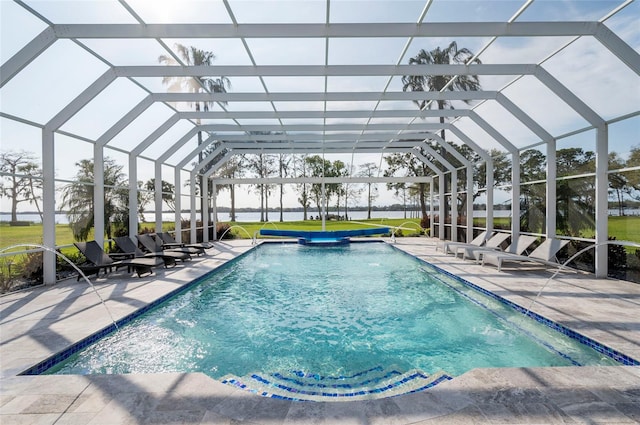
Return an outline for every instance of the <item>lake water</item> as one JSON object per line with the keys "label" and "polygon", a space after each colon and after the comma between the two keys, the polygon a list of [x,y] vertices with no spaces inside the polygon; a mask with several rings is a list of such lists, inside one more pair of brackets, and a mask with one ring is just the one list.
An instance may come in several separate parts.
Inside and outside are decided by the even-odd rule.
{"label": "lake water", "polygon": [[[260,212],[238,212],[235,219],[240,222],[260,222]],[[372,211],[371,218],[403,218],[405,214],[401,211]],[[303,218],[303,212],[283,212],[283,221],[301,221]],[[29,221],[38,223],[42,222],[38,214],[18,214],[18,221]],[[366,219],[367,215],[367,211],[354,211],[348,213],[352,220]],[[66,214],[56,214],[56,223],[61,224],[66,224],[69,222]],[[280,217],[280,212],[269,211],[268,216],[269,221],[279,221]],[[218,221],[229,221],[230,217],[228,212],[218,212]],[[156,220],[154,213],[144,213],[146,223],[152,223]],[[163,213],[163,221],[175,221],[175,217],[174,213]],[[9,213],[0,213],[0,221],[10,221],[11,217]],[[189,213],[184,212],[181,217],[188,220],[191,217]],[[307,213],[309,219],[313,216],[317,216],[317,211]],[[412,216],[407,211],[407,217]]]}
{"label": "lake water", "polygon": [[[404,218],[406,214],[402,211],[372,211],[371,218]],[[260,212],[238,212],[236,214],[238,222],[260,222]],[[303,212],[283,212],[283,221],[301,221],[303,218]],[[22,214],[18,213],[18,221],[28,221],[37,223],[41,222],[39,214]],[[367,215],[367,211],[350,211],[349,216],[351,220],[359,220],[366,219]],[[68,224],[68,217],[64,214],[56,214],[56,223],[61,224]],[[281,213],[271,210],[268,214],[269,221],[279,221]],[[218,221],[229,221],[229,212],[218,212]],[[494,212],[494,217],[509,217],[510,211],[499,210]],[[152,223],[156,220],[153,213],[144,213],[146,223]],[[175,217],[173,213],[163,213],[163,221],[175,221]],[[0,213],[0,221],[10,221],[10,213]],[[474,217],[485,217],[485,211],[474,211]],[[309,220],[313,216],[318,216],[317,211],[313,210],[308,213]],[[407,211],[406,217],[410,218],[416,216],[416,212],[411,212]],[[189,219],[190,215],[186,212],[182,214],[183,219]],[[335,214],[335,212],[330,212],[330,214]],[[342,216],[345,213],[341,212]]]}

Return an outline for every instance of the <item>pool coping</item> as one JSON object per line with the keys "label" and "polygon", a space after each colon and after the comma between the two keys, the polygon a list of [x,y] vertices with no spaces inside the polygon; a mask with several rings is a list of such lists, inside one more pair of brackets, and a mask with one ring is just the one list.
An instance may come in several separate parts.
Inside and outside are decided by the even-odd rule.
{"label": "pool coping", "polygon": [[[634,366],[476,369],[424,392],[398,397],[366,401],[302,403],[263,398],[222,384],[202,374],[66,375],[16,376],[11,370],[17,370],[8,357],[4,357],[0,391],[0,419],[22,423],[43,423],[47,417],[53,423],[59,420],[82,424],[166,423],[181,418],[181,423],[198,424],[239,422],[245,424],[265,423],[304,424],[367,423],[423,424],[543,423],[579,422],[615,424],[640,422],[640,368]],[[65,322],[70,315],[80,329],[89,330],[95,319],[104,321],[104,312],[93,300],[96,296],[74,282],[35,290],[39,298],[55,298],[50,305],[74,299],[63,305],[63,316],[56,310],[33,310],[37,305],[27,299],[28,293],[14,295],[1,300],[5,310],[11,310],[14,314],[4,315],[1,326],[18,326],[13,335],[2,332],[2,354],[25,342],[47,350],[51,337],[60,331],[47,322],[38,329],[28,321],[33,317],[38,324],[54,314]],[[198,272],[214,260],[196,260],[196,265],[179,270],[162,271],[152,279],[133,279],[101,281],[99,287],[109,305],[122,312],[121,306],[156,298],[156,291],[179,284],[181,277]],[[513,282],[523,275],[529,284],[535,280],[532,272],[504,273],[487,272],[466,262],[434,253],[435,238],[399,238],[396,246],[419,258],[429,258],[431,263],[452,272],[480,277],[477,283],[505,296],[500,278]],[[234,250],[235,245],[247,245],[247,241],[216,243],[225,252]],[[586,312],[581,309],[576,317],[583,317],[588,328],[596,312]],[[629,340],[616,325],[609,334],[622,339],[622,345]],[[630,299],[640,294],[635,286],[623,285],[622,294],[631,287]],[[516,291],[506,298],[518,300],[523,295]],[[85,309],[94,316],[93,321],[86,321]],[[65,327],[70,338],[79,333]],[[596,284],[612,285],[611,281],[597,280]],[[68,311],[76,306],[79,313]],[[611,308],[620,308],[614,303]]]}

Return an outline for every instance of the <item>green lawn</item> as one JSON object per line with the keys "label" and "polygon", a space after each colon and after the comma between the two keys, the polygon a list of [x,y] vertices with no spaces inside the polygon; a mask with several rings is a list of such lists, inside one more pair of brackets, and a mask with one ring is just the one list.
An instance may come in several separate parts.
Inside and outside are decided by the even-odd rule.
{"label": "green lawn", "polygon": [[[231,231],[239,238],[250,238],[261,228],[313,231],[322,230],[322,221],[311,220],[307,221],[258,223],[252,222],[233,222],[228,224],[235,226],[240,226],[245,229],[246,233],[239,227],[233,227]],[[42,224],[37,224],[21,227],[12,227],[5,223],[0,223],[0,249],[17,244],[42,244]],[[367,228],[377,225],[393,227],[400,226],[417,231],[419,219],[373,219],[369,220],[347,221],[327,221],[326,230],[337,230]],[[609,236],[613,236],[618,240],[623,240],[640,242],[640,216],[629,216],[625,217],[608,217]],[[65,224],[57,224],[56,229],[56,245],[68,245],[74,243],[70,227]],[[163,230],[174,228],[174,222],[167,222],[163,224]],[[404,235],[416,233],[410,230],[403,230]],[[154,224],[146,223],[142,225],[151,228]],[[499,220],[495,220],[497,225]]]}
{"label": "green lawn", "polygon": [[640,242],[640,216],[626,216],[624,217],[609,217],[608,224],[608,233],[610,237],[614,237],[618,240],[623,240],[636,242]]}

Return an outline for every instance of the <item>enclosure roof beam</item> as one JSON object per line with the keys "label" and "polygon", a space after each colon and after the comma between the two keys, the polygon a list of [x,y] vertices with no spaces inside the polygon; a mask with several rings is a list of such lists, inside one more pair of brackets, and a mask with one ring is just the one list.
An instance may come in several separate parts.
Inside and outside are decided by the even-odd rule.
{"label": "enclosure roof beam", "polygon": [[543,141],[548,141],[553,139],[553,136],[549,133],[541,126],[507,97],[501,93],[499,93],[496,99],[498,103],[502,106],[517,119],[527,127]]}
{"label": "enclosure roof beam", "polygon": [[640,54],[618,36],[605,25],[597,25],[594,37],[633,71],[637,74],[640,74]]}
{"label": "enclosure roof beam", "polygon": [[536,73],[536,77],[559,97],[564,101],[588,122],[596,127],[600,127],[604,126],[605,122],[599,115],[565,86],[542,67],[537,67]]}
{"label": "enclosure roof beam", "polygon": [[107,144],[118,134],[154,103],[151,95],[147,96],[119,120],[102,135],[96,140],[96,145],[103,146]]}
{"label": "enclosure roof beam", "polygon": [[104,73],[90,85],[65,107],[58,112],[45,126],[46,130],[56,131],[73,116],[92,100],[110,84],[117,78],[113,70],[114,69],[109,69]]}
{"label": "enclosure roof beam", "polygon": [[[176,166],[177,169],[181,169],[185,167],[189,162],[194,160],[198,155],[201,152],[207,147],[216,141],[213,136],[209,136],[204,142],[195,148],[180,161]],[[202,162],[207,161],[206,157]]]}
{"label": "enclosure roof beam", "polygon": [[465,166],[470,167],[474,165],[456,149],[448,143],[438,135],[434,133],[430,133],[425,140],[433,140],[440,145],[451,154],[460,162]]}
{"label": "enclosure roof beam", "polygon": [[510,142],[498,131],[485,120],[481,117],[473,110],[469,110],[470,114],[470,119],[472,120],[495,140],[501,145],[505,147],[509,152],[513,153],[519,150]]}
{"label": "enclosure roof beam", "polygon": [[[183,136],[175,143],[165,151],[162,155],[158,157],[157,162],[163,163],[193,137],[195,136],[198,131],[197,126],[194,126]],[[195,153],[197,154],[197,149]],[[197,146],[199,147],[203,145]],[[201,148],[204,149],[204,147]]]}
{"label": "enclosure roof beam", "polygon": [[161,136],[180,120],[178,113],[174,114],[158,127],[146,138],[132,150],[130,154],[134,156],[138,156],[140,154],[146,149]]}
{"label": "enclosure roof beam", "polygon": [[57,40],[53,28],[48,27],[43,31],[20,50],[0,66],[0,88],[2,87],[50,46]]}
{"label": "enclosure roof beam", "polygon": [[368,37],[494,37],[557,36],[584,36],[595,35],[603,24],[598,22],[563,21],[553,22],[431,22],[427,24],[417,23],[344,23],[316,24],[312,23],[296,24],[279,23],[275,24],[99,24],[54,24],[53,29],[57,38],[85,39],[104,38],[112,39],[161,38],[293,38]]}

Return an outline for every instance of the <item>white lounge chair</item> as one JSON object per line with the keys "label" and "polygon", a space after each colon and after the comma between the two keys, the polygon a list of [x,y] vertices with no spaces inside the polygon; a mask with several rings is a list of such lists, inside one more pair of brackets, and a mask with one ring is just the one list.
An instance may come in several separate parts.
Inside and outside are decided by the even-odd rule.
{"label": "white lounge chair", "polygon": [[486,241],[484,245],[480,246],[455,246],[455,253],[456,259],[461,252],[463,259],[471,258],[477,260],[476,252],[491,251],[501,251],[501,246],[511,235],[510,233],[502,232],[498,232],[488,239]]}
{"label": "white lounge chair", "polygon": [[560,266],[556,260],[556,255],[563,247],[567,245],[569,241],[557,239],[547,239],[544,242],[528,255],[518,255],[504,252],[500,253],[484,252],[482,259],[482,265],[489,264],[497,265],[498,271],[501,271],[502,265],[505,262],[514,262],[521,263],[530,262],[552,266]]}
{"label": "white lounge chair", "polygon": [[480,246],[484,244],[487,238],[487,232],[483,231],[475,238],[469,243],[458,242],[454,241],[440,241],[436,246],[436,252],[440,249],[446,254],[455,253],[456,247],[463,246]]}
{"label": "white lounge chair", "polygon": [[465,248],[463,258],[472,258],[479,264],[482,260],[483,254],[487,252],[494,252],[492,253],[501,252],[522,255],[537,239],[537,237],[528,235],[519,235],[515,244],[513,242],[503,251],[499,251],[499,248],[489,248],[489,240],[487,243],[487,248],[483,247]]}

